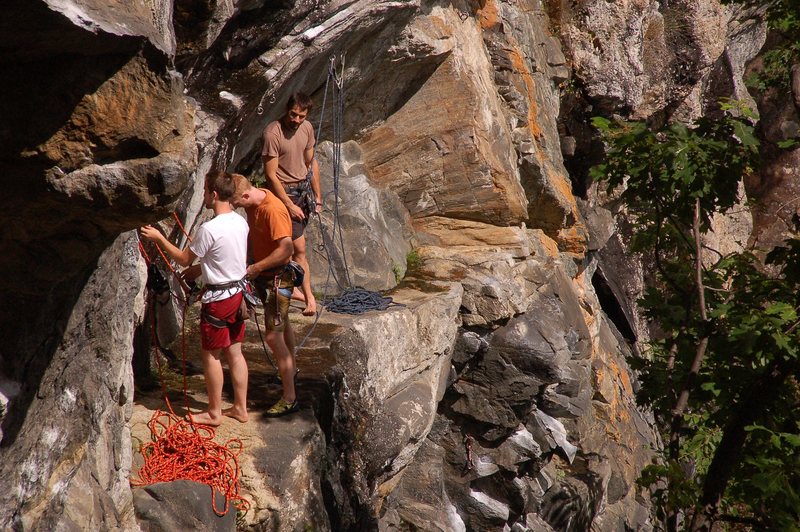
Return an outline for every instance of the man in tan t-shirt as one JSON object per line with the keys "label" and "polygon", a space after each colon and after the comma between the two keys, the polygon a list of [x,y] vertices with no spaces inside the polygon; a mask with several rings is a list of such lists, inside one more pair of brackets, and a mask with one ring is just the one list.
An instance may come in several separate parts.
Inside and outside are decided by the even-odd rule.
{"label": "man in tan t-shirt", "polygon": [[309,191],[309,182],[316,201],[315,212],[319,213],[322,208],[319,180],[319,170],[314,157],[315,136],[313,126],[305,119],[313,105],[311,99],[303,92],[295,92],[290,96],[284,117],[268,124],[263,133],[262,159],[268,188],[285,204],[292,220],[292,240],[294,251],[292,258],[304,268],[305,274],[302,286],[302,294],[306,304],[303,314],[309,316],[316,314],[316,301],[311,288],[311,278],[307,258],[304,231],[311,214],[310,202],[306,201]]}

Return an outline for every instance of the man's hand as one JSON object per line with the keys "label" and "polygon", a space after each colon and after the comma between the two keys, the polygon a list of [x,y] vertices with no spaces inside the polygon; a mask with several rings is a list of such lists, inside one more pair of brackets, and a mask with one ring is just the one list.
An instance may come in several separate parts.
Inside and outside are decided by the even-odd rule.
{"label": "man's hand", "polygon": [[290,202],[287,206],[288,211],[292,219],[302,220],[305,219],[305,215],[300,207]]}
{"label": "man's hand", "polygon": [[315,213],[319,215],[322,212],[323,208],[322,203],[318,202],[317,202],[315,204]]}
{"label": "man's hand", "polygon": [[173,260],[182,266],[190,266],[197,257],[188,246],[182,250],[178,248],[167,239],[168,238],[151,225],[147,225],[140,228],[140,235],[145,239],[154,242]]}
{"label": "man's hand", "polygon": [[252,264],[247,267],[246,274],[246,279],[251,280],[255,279],[259,275],[261,271],[260,269],[255,266],[257,265]]}
{"label": "man's hand", "polygon": [[201,269],[199,264],[196,264],[189,267],[180,272],[180,278],[185,282],[190,282],[195,280],[201,273]]}
{"label": "man's hand", "polygon": [[165,238],[161,232],[157,229],[150,225],[147,225],[140,228],[140,232],[143,238],[150,241],[157,243],[164,242]]}

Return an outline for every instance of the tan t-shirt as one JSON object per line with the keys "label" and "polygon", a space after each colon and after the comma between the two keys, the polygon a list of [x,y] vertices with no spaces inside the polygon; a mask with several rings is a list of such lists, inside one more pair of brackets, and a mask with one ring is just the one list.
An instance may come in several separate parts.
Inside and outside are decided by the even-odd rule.
{"label": "tan t-shirt", "polygon": [[310,122],[304,120],[296,131],[292,132],[282,126],[280,121],[274,121],[268,124],[263,133],[262,158],[273,157],[278,157],[278,164],[277,177],[281,183],[290,185],[301,182],[306,178],[308,168],[304,158],[304,151],[314,146],[315,142],[314,129]]}

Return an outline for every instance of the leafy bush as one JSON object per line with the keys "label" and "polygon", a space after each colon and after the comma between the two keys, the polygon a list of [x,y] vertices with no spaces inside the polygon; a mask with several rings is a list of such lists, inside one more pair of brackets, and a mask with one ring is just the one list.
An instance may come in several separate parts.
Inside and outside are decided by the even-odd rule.
{"label": "leafy bush", "polygon": [[739,181],[757,166],[758,142],[753,133],[753,115],[734,101],[722,103],[723,119],[702,118],[691,125],[673,123],[655,132],[640,122],[611,121],[601,117],[593,120],[607,148],[605,160],[591,170],[593,178],[605,181],[619,196],[636,230],[630,246],[653,263],[653,279],[640,302],[648,319],[662,332],[651,342],[647,358],[632,361],[643,381],[639,401],[655,412],[667,443],[662,461],[644,469],[639,483],[650,488],[658,515],[667,529],[705,530],[716,521],[730,521],[767,529],[791,530],[789,523],[797,522],[800,469],[797,465],[799,391],[796,380],[800,334],[800,241],[793,241],[769,254],[767,261],[779,275],[771,275],[755,253],[745,251],[724,256],[703,244],[703,236],[711,229],[713,216],[726,213],[736,204]]}

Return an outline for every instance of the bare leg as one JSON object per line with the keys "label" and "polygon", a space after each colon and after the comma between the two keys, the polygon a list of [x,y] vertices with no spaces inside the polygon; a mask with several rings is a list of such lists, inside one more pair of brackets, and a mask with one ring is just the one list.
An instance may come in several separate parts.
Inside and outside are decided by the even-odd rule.
{"label": "bare leg", "polygon": [[287,320],[284,330],[283,334],[283,338],[286,346],[291,354],[294,355],[296,343],[296,338],[291,323]]}
{"label": "bare leg", "polygon": [[312,316],[316,314],[316,300],[311,288],[311,276],[306,254],[306,245],[305,234],[293,241],[294,249],[293,259],[303,267],[305,274],[302,286],[302,290],[306,303],[306,307],[301,314],[308,316]]}
{"label": "bare leg", "polygon": [[223,381],[223,372],[221,363],[219,358],[221,350],[216,350],[212,351],[202,350],[202,362],[208,398],[208,408],[206,412],[192,415],[193,422],[213,426],[219,426],[222,422],[221,398]]}
{"label": "bare leg", "polygon": [[243,423],[248,421],[247,403],[248,367],[241,349],[241,342],[236,342],[224,350],[225,357],[229,367],[234,395],[234,406],[223,411],[224,415],[231,417]]}
{"label": "bare leg", "polygon": [[292,292],[291,299],[294,300],[298,301],[305,302],[305,297],[303,293],[299,288],[295,287],[294,287]]}
{"label": "bare leg", "polygon": [[283,398],[286,402],[293,403],[296,399],[294,380],[295,374],[295,366],[294,359],[285,342],[284,333],[273,331],[268,331],[266,337],[266,342],[272,351],[277,363],[281,378],[283,389]]}

